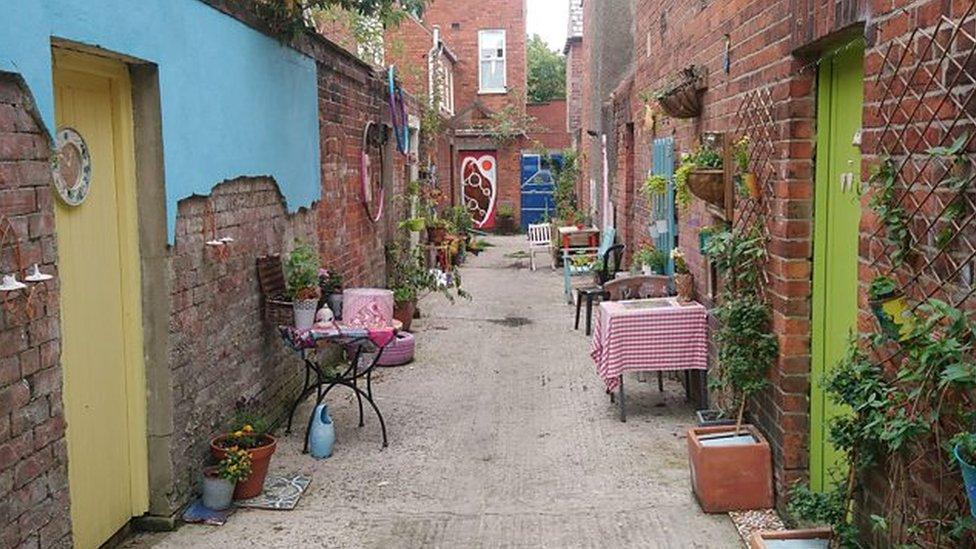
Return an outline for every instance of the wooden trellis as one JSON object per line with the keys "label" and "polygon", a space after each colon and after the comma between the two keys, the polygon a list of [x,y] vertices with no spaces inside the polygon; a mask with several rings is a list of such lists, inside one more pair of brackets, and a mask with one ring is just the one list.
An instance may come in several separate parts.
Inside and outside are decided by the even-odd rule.
{"label": "wooden trellis", "polygon": [[[976,256],[976,212],[972,184],[976,168],[976,156],[972,154],[976,140],[976,50],[971,46],[976,39],[970,30],[975,20],[972,5],[963,17],[955,21],[944,17],[931,29],[916,28],[908,37],[893,40],[884,51],[879,73],[874,83],[874,96],[879,98],[875,111],[876,119],[883,125],[879,131],[865,133],[865,145],[872,139],[884,162],[890,159],[895,177],[895,206],[901,210],[910,236],[902,241],[887,239],[884,223],[870,234],[869,262],[874,273],[896,279],[916,304],[930,298],[940,299],[958,307],[972,308],[974,260]],[[959,154],[944,157],[931,152],[940,147],[949,147],[954,143],[961,143]]]}
{"label": "wooden trellis", "polygon": [[731,137],[733,144],[745,136],[750,139],[749,154],[749,163],[750,171],[755,173],[762,190],[760,198],[754,200],[737,192],[733,227],[738,230],[747,229],[759,222],[766,237],[769,237],[769,220],[771,213],[771,198],[774,193],[774,184],[776,172],[773,162],[776,151],[776,144],[779,140],[779,125],[775,123],[773,112],[774,104],[771,87],[767,86],[746,93],[734,117],[735,130]]}

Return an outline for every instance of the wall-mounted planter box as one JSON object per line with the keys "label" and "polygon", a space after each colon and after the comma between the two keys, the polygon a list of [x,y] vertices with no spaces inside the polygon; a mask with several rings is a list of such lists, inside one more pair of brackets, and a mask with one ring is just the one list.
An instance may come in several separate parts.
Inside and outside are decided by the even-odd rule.
{"label": "wall-mounted planter box", "polygon": [[750,549],[829,549],[832,536],[831,528],[818,528],[814,529],[778,531],[762,531],[754,532],[750,538],[749,545]]}
{"label": "wall-mounted planter box", "polygon": [[713,513],[770,508],[774,505],[772,482],[772,467],[770,446],[761,433],[753,425],[743,425],[736,435],[734,426],[719,426],[691,428],[687,434],[692,488],[704,512]]}
{"label": "wall-mounted planter box", "polygon": [[714,170],[693,170],[688,174],[687,183],[689,190],[697,197],[717,207],[725,208],[725,197],[726,193],[725,172],[721,169]]}

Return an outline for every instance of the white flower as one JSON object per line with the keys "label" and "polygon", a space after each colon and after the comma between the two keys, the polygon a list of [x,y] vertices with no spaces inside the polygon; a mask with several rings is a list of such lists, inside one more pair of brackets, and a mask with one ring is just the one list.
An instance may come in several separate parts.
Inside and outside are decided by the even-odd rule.
{"label": "white flower", "polygon": [[671,258],[674,259],[682,258],[684,257],[684,253],[683,252],[679,247],[676,247],[671,250]]}

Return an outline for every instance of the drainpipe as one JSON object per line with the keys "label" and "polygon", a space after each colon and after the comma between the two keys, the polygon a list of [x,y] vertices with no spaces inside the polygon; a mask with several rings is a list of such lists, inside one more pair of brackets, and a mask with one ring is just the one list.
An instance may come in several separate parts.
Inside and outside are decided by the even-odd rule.
{"label": "drainpipe", "polygon": [[432,29],[432,46],[428,53],[428,99],[430,107],[434,109],[434,90],[435,80],[434,75],[436,68],[436,64],[439,59],[441,53],[442,47],[440,36],[440,28],[436,24]]}

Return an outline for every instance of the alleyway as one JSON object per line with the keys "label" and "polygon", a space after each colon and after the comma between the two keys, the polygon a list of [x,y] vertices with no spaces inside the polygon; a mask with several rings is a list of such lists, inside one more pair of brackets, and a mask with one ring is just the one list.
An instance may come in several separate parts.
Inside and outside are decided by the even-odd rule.
{"label": "alleyway", "polygon": [[693,418],[679,385],[671,385],[663,397],[654,382],[629,384],[627,424],[619,422],[588,357],[588,338],[572,329],[570,308],[562,302],[560,276],[546,268],[531,273],[527,260],[513,255],[521,249],[522,237],[492,239],[498,245],[466,264],[463,282],[475,299],[452,306],[437,295],[422,302],[424,317],[416,326],[419,358],[410,366],[382,372],[374,388],[388,425],[391,446],[381,452],[378,422],[369,414],[364,429],[356,428],[356,402],[344,394],[332,401],[338,436],[335,456],[320,463],[299,454],[299,434],[283,440],[272,463],[273,470],[311,472],[315,479],[295,512],[238,511],[224,527],[184,526],[173,533],[144,535],[125,544],[130,547],[223,547],[236,545],[274,547],[704,547],[740,547],[736,532],[726,515],[703,515],[691,495],[683,433]]}

